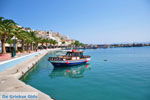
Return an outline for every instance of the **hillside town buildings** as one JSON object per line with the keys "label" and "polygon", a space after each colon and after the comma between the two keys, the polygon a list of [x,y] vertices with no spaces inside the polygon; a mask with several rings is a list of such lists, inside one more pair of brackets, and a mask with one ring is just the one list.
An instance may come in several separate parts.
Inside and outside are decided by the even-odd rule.
{"label": "hillside town buildings", "polygon": [[[19,26],[17,27],[23,28],[23,30],[30,32],[30,31],[34,31],[35,32],[37,37],[39,37],[43,39],[51,39],[56,41],[58,43],[55,45],[60,46],[68,46],[72,44],[75,40],[72,39],[67,36],[64,35],[58,32],[55,32],[51,30],[47,31],[39,30],[34,30],[30,28],[26,28]],[[7,43],[5,44],[6,48],[8,47],[12,47],[13,45],[14,44],[9,44]],[[16,47],[21,47],[21,45],[18,41],[16,45],[18,46]],[[1,46],[0,47],[0,53],[1,51]],[[40,43],[39,45],[41,45]],[[1,42],[0,44],[1,45]]]}

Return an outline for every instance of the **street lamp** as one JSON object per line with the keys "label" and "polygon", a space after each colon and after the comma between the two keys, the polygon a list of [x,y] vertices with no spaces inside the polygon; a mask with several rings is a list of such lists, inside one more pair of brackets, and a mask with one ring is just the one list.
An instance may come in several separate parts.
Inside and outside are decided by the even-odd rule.
{"label": "street lamp", "polygon": [[14,57],[16,56],[16,49],[17,37],[13,36],[12,38],[13,42],[13,48],[11,52],[11,56]]}

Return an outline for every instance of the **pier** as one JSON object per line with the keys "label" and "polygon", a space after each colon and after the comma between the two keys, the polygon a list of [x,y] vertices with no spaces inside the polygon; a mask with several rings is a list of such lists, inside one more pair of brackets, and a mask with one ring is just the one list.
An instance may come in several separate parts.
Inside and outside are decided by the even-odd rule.
{"label": "pier", "polygon": [[51,97],[46,94],[45,94],[31,86],[26,84],[18,79],[22,78],[21,77],[25,75],[28,71],[32,69],[37,62],[44,56],[48,53],[53,51],[60,50],[59,48],[54,48],[56,49],[49,49],[42,51],[42,53],[37,54],[39,55],[33,55],[35,56],[25,61],[23,61],[23,62],[9,68],[1,72],[0,73],[0,92],[34,92],[38,93],[38,100],[54,100]]}

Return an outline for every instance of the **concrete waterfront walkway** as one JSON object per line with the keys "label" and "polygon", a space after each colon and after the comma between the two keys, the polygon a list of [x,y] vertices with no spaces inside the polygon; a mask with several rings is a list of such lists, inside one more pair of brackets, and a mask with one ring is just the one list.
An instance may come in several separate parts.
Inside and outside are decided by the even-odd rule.
{"label": "concrete waterfront walkway", "polygon": [[29,59],[37,55],[40,55],[38,54],[45,52],[43,51],[51,50],[49,49],[45,50],[41,50],[37,52],[27,53],[23,54],[25,53],[18,55],[17,53],[17,56],[13,58],[3,61],[0,61],[0,72],[5,70],[6,69],[7,69],[18,64],[23,62],[24,61]]}
{"label": "concrete waterfront walkway", "polygon": [[10,60],[15,59],[19,57],[27,55],[33,53],[34,51],[30,52],[26,52],[22,53],[17,53],[15,57],[11,57],[11,53],[1,54],[0,55],[0,63],[3,62]]}
{"label": "concrete waterfront walkway", "polygon": [[[25,76],[25,73],[29,71],[41,58],[49,52],[52,51],[57,50],[61,50],[57,48],[58,49],[52,49],[46,50],[39,54],[21,63],[16,65],[15,67],[11,67],[1,72],[0,73],[0,92],[37,92],[38,94],[38,99],[36,99],[37,100],[54,100],[51,97],[34,88],[29,85],[26,84],[19,80],[24,74]],[[35,100],[35,99],[22,99],[25,100]],[[15,99],[18,100],[23,100],[21,99]],[[3,99],[6,100],[8,99]]]}

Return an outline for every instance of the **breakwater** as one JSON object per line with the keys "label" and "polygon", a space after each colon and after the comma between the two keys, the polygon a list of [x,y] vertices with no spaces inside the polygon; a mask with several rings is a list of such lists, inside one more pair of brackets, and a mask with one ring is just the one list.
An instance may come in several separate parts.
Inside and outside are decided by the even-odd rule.
{"label": "breakwater", "polygon": [[29,70],[33,68],[36,63],[44,56],[48,53],[52,51],[61,50],[58,48],[54,49],[50,49],[46,50],[43,52],[21,63],[16,65],[17,66],[11,67],[1,72],[0,73],[0,92],[34,92],[38,93],[38,100],[54,100],[51,97],[32,87],[26,84],[19,80],[20,78],[26,74]]}

